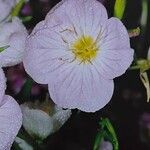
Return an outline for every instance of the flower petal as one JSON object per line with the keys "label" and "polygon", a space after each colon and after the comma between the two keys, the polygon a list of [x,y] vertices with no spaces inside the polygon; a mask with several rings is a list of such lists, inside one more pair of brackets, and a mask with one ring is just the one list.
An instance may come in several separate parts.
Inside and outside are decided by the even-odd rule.
{"label": "flower petal", "polygon": [[12,7],[8,2],[1,0],[0,1],[0,22],[1,22],[7,17],[8,17],[9,14],[12,8]]}
{"label": "flower petal", "polygon": [[[35,80],[39,83],[43,83],[47,84],[49,79],[49,73],[54,69],[58,67],[73,61],[75,56],[71,53],[70,46],[77,38],[78,34],[82,34],[81,29],[82,27],[82,30],[86,28],[87,31],[91,31],[92,27],[96,32],[96,27],[102,22],[107,20],[107,14],[106,10],[102,4],[95,0],[92,1],[88,0],[65,0],[60,3],[47,15],[46,20],[39,23],[35,28],[32,33],[29,37],[26,44],[27,45],[26,50],[26,54],[24,60],[24,65],[26,70],[29,74]],[[81,10],[81,14],[79,14],[80,12]],[[95,28],[94,23],[96,26]]]}
{"label": "flower petal", "polygon": [[59,28],[59,30],[65,30],[66,32],[68,31],[66,30],[67,28],[69,33],[71,31],[78,36],[84,35],[86,34],[91,35],[93,31],[94,32],[97,32],[97,28],[101,25],[108,19],[107,12],[104,6],[99,2],[95,0],[65,0],[62,2],[56,7],[49,12],[46,18],[47,23],[49,27],[54,28],[54,30]]}
{"label": "flower petal", "polygon": [[94,67],[89,66],[85,66],[81,64],[82,65],[76,66],[71,70],[64,70],[63,74],[60,75],[60,70],[54,75],[56,79],[57,80],[53,80],[53,76],[49,84],[49,90],[52,100],[59,106],[65,108],[71,108],[69,109],[77,108],[83,111],[90,112],[94,112],[100,109],[106,105],[110,100],[112,96],[114,87],[113,82],[113,80],[106,80],[101,77]]}
{"label": "flower petal", "polygon": [[32,34],[27,41],[27,45],[26,54],[23,62],[25,67],[25,69],[32,78],[39,83],[42,83],[47,84],[50,79],[49,74],[54,70],[64,65],[64,64],[68,64],[72,65],[68,62],[71,62],[74,58],[73,54],[68,50],[67,52],[67,46],[65,45],[64,44],[60,36],[56,33],[47,29],[42,29],[44,30],[35,33],[33,37]]}
{"label": "flower petal", "polygon": [[108,79],[112,79],[121,75],[126,71],[131,64],[133,60],[134,51],[130,48],[130,44],[129,37],[127,31],[124,26],[119,19],[113,18],[112,18],[108,20],[107,25],[106,25],[102,36],[100,41],[99,42],[100,50],[98,56],[93,62],[93,63],[98,70],[101,75]]}
{"label": "flower petal", "polygon": [[32,136],[37,137],[43,140],[44,139],[48,137],[46,136],[49,136],[53,131],[53,121],[48,114],[41,110],[35,109],[31,109],[27,106],[24,104],[22,104],[21,107],[23,115],[23,126],[28,133]]}
{"label": "flower petal", "polygon": [[58,108],[55,104],[54,114],[52,116],[54,127],[53,132],[55,132],[62,127],[63,124],[68,120],[71,115],[71,110],[67,109],[65,109],[65,110],[59,107]]}
{"label": "flower petal", "polygon": [[12,22],[8,22],[4,24],[3,25],[0,31],[1,32],[0,37],[0,47],[6,46],[10,46],[8,48],[1,52],[0,53],[0,66],[4,67],[9,66],[15,65],[21,62],[24,54],[25,46],[25,41],[28,34],[27,35],[27,31],[21,22],[18,18],[14,18]]}
{"label": "flower petal", "polygon": [[11,97],[6,95],[4,98],[3,102],[0,107],[0,120],[1,124],[0,125],[0,149],[5,150],[11,149],[10,148],[21,126],[22,122],[22,116],[20,108],[16,101]]}

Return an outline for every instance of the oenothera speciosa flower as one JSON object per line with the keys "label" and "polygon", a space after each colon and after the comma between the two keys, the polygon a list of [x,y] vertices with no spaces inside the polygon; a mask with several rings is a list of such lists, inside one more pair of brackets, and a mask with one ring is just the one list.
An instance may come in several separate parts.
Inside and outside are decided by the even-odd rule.
{"label": "oenothera speciosa flower", "polygon": [[39,104],[41,103],[26,103],[21,105],[21,107],[23,115],[23,126],[28,133],[34,138],[38,140],[42,140],[46,138],[51,134],[55,132],[67,121],[71,114],[71,110],[63,110],[62,108],[58,107],[55,105],[50,105],[50,101],[49,103]]}
{"label": "oenothera speciosa flower", "polygon": [[20,129],[22,121],[22,116],[20,108],[16,101],[11,97],[7,95],[4,94],[6,86],[6,82],[4,74],[1,68],[0,70],[0,150],[9,150],[14,140],[16,135],[17,135],[19,129]]}
{"label": "oenothera speciosa flower", "polygon": [[110,100],[112,96],[114,88],[113,79],[123,74],[130,65],[133,59],[133,51],[130,47],[129,37],[126,29],[120,20],[116,18],[108,18],[106,10],[102,4],[95,0],[64,0],[49,12],[45,20],[39,23],[35,28],[27,40],[26,49],[26,53],[24,61],[25,69],[35,81],[49,85],[49,90],[51,97],[55,103],[64,108],[76,108],[88,112],[93,112],[105,106]]}
{"label": "oenothera speciosa flower", "polygon": [[2,23],[4,24],[0,24],[0,47],[5,47],[7,48],[0,52],[0,66],[4,67],[8,66],[12,66],[17,64],[21,62],[23,58],[25,47],[25,41],[28,34],[26,29],[19,18],[16,17],[11,20],[13,21]]}

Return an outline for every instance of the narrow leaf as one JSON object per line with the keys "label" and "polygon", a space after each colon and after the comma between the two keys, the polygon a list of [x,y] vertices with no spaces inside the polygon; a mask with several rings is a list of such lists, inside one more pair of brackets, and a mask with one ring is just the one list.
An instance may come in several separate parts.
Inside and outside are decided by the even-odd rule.
{"label": "narrow leaf", "polygon": [[1,52],[10,47],[11,46],[6,45],[8,46],[0,47],[0,52]]}
{"label": "narrow leaf", "polygon": [[20,0],[16,5],[12,11],[11,16],[12,17],[18,16],[20,11],[22,7],[25,2],[25,0]]}
{"label": "narrow leaf", "polygon": [[95,141],[94,145],[93,150],[99,150],[101,144],[103,140],[107,140],[112,143],[112,144],[114,148],[114,150],[119,150],[119,145],[115,131],[111,123],[108,118],[103,119],[103,117],[100,122],[100,128],[101,126],[100,130],[97,135]]}
{"label": "narrow leaf", "polygon": [[114,8],[114,16],[120,19],[120,21],[123,17],[126,5],[126,0],[116,0]]}
{"label": "narrow leaf", "polygon": [[104,135],[104,131],[100,131],[102,132],[98,132],[97,136],[96,134],[95,142],[93,150],[99,150],[100,144],[102,143]]}
{"label": "narrow leaf", "polygon": [[114,147],[114,150],[119,150],[119,144],[117,138],[117,136],[113,127],[109,119],[106,118],[106,126],[111,136],[109,137],[112,137],[112,141],[111,141]]}

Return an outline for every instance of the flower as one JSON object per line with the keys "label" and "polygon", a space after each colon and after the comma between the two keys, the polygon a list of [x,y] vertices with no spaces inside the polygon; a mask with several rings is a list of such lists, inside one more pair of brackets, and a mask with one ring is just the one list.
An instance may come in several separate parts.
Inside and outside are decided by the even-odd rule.
{"label": "flower", "polygon": [[1,22],[6,19],[9,15],[12,9],[15,4],[15,1],[13,0],[0,0],[0,22]]}
{"label": "flower", "polygon": [[100,149],[98,150],[113,150],[113,147],[111,143],[106,141],[102,141],[101,146],[100,144]]}
{"label": "flower", "polygon": [[42,140],[46,138],[51,134],[55,132],[67,121],[71,114],[71,111],[69,110],[63,110],[63,109],[56,106],[51,105],[50,102],[46,102],[42,103],[39,102],[35,103],[25,103],[21,105],[21,107],[23,115],[23,126],[28,133],[34,138],[38,140]]}
{"label": "flower", "polygon": [[0,105],[0,139],[0,149],[3,150],[9,150],[20,128],[22,123],[22,116],[20,108],[16,101],[11,97],[7,95],[4,95],[4,93],[6,86],[5,82],[6,82],[4,74],[1,68],[0,71]]}
{"label": "flower", "polygon": [[126,29],[120,20],[116,18],[108,18],[106,10],[102,4],[95,0],[64,0],[57,5],[47,14],[46,19],[38,24],[28,38],[26,45],[26,52],[24,60],[23,60],[26,71],[37,83],[48,84],[51,97],[55,103],[59,106],[72,109],[77,108],[83,111],[90,112],[94,112],[105,106],[110,100],[113,94],[114,86],[113,79],[123,74],[130,65],[133,60],[133,51],[130,47],[129,37]]}
{"label": "flower", "polygon": [[9,22],[5,22],[5,23],[0,25],[0,47],[8,46],[7,47],[9,48],[7,48],[1,52],[0,53],[0,66],[4,67],[8,66],[12,66],[17,64],[21,62],[23,58],[25,47],[25,41],[28,34],[27,31],[22,23],[19,18],[16,17],[12,19],[13,20]]}

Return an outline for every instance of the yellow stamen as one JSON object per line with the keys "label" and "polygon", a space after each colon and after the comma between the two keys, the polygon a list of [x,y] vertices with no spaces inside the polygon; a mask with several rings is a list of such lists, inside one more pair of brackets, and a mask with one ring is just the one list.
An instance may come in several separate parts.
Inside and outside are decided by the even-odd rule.
{"label": "yellow stamen", "polygon": [[74,53],[76,59],[78,59],[82,64],[82,62],[84,63],[88,63],[95,58],[97,54],[98,48],[94,40],[91,36],[83,36],[81,37],[73,43],[72,48],[71,48],[73,53]]}

